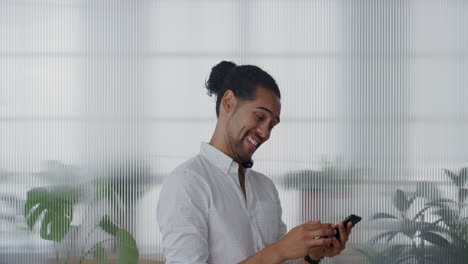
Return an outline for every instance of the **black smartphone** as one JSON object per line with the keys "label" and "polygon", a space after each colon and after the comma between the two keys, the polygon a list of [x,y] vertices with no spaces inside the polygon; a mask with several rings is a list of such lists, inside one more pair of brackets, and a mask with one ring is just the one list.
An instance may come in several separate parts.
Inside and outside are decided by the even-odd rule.
{"label": "black smartphone", "polygon": [[[359,216],[352,214],[351,214],[343,220],[344,226],[346,227],[350,221],[353,225],[353,226],[357,224],[362,218]],[[339,241],[339,232],[338,225],[336,225],[335,228],[336,232],[335,236]]]}

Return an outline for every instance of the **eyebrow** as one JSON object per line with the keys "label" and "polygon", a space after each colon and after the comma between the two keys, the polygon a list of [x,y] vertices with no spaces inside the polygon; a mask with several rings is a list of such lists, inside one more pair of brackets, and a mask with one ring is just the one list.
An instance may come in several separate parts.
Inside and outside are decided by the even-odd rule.
{"label": "eyebrow", "polygon": [[[272,116],[273,114],[273,112],[269,109],[265,107],[261,106],[255,108],[259,109],[269,112]],[[280,122],[280,118],[278,117],[274,117],[276,118],[278,123]]]}

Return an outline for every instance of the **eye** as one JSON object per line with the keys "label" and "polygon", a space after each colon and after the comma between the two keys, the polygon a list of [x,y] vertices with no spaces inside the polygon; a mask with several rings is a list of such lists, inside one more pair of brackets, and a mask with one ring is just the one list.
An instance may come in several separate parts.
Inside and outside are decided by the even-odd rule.
{"label": "eye", "polygon": [[269,129],[270,131],[274,129],[276,125],[276,123],[272,123],[270,124],[269,125]]}
{"label": "eye", "polygon": [[257,120],[259,121],[263,121],[264,120],[264,116],[263,115],[255,114]]}

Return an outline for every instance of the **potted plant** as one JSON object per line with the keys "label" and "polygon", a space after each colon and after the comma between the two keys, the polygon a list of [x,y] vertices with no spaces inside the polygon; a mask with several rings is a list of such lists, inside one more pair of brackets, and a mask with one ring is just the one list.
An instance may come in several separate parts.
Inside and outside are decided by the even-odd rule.
{"label": "potted plant", "polygon": [[[385,226],[389,227],[386,231],[372,238],[370,243],[399,241],[387,249],[393,253],[387,257],[398,263],[462,263],[468,259],[468,219],[466,210],[467,204],[468,189],[464,187],[468,178],[468,168],[463,168],[457,173],[445,169],[444,172],[450,180],[456,192],[457,199],[443,198],[435,184],[428,182],[419,183],[415,191],[409,193],[399,189],[394,193],[393,204],[399,213],[398,215],[381,212],[373,215],[371,220],[385,222]],[[414,209],[419,204],[423,204],[422,208],[418,207],[415,214],[410,214],[410,208]],[[418,199],[421,203],[415,203]]]}
{"label": "potted plant", "polygon": [[[24,211],[27,225],[31,231],[37,223],[41,239],[53,241],[55,249],[55,263],[88,263],[91,256],[97,263],[108,263],[112,257],[116,257],[117,263],[123,263],[127,264],[138,263],[139,255],[135,240],[129,231],[116,224],[110,215],[113,212],[118,211],[122,212],[130,199],[121,192],[120,184],[124,176],[91,181],[87,183],[70,185],[41,187],[34,188],[28,191]],[[75,215],[75,207],[81,205],[88,212],[95,210],[90,214],[85,214],[86,225],[72,226]],[[84,241],[80,239],[72,238],[68,245],[64,239],[74,227],[82,233],[86,233]],[[87,219],[89,215],[98,215],[98,219]],[[95,234],[101,233],[97,241],[90,241],[96,238]],[[109,213],[102,212],[103,208],[111,209]],[[132,192],[132,186],[127,185],[126,188]],[[115,254],[109,258],[109,251]],[[61,246],[66,248],[60,250]]]}

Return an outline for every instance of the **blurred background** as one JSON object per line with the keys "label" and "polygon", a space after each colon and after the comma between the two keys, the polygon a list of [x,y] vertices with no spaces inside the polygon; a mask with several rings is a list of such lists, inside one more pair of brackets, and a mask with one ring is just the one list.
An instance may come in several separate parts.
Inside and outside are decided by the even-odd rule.
{"label": "blurred background", "polygon": [[214,98],[208,97],[203,86],[213,66],[223,60],[260,66],[276,79],[282,92],[282,122],[273,132],[269,142],[256,151],[254,168],[271,178],[278,188],[283,209],[283,220],[290,228],[309,220],[339,222],[352,212],[364,218],[354,230],[346,250],[337,258],[325,259],[326,263],[465,263],[468,258],[467,166],[468,158],[468,2],[461,0],[120,0],[0,0],[0,263],[163,263],[155,210],[162,181],[177,165],[198,153],[201,142],[209,141],[216,123]]}

